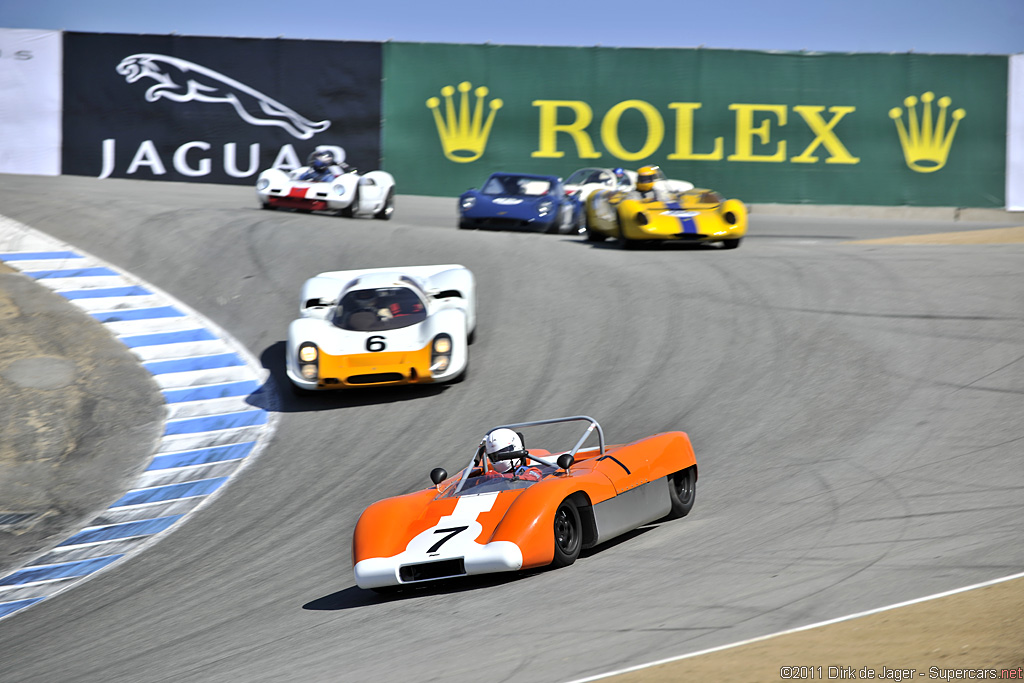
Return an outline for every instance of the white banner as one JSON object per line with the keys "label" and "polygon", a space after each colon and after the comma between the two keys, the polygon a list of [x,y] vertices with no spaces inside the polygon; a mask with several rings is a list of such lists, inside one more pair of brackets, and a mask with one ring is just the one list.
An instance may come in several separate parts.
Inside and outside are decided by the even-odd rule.
{"label": "white banner", "polygon": [[22,29],[0,29],[0,173],[14,173],[48,175],[59,175],[61,171],[62,90],[62,32]]}
{"label": "white banner", "polygon": [[1024,211],[1024,54],[1010,56],[1009,67],[1008,91],[1007,158],[1006,187],[1006,208],[1011,211]]}

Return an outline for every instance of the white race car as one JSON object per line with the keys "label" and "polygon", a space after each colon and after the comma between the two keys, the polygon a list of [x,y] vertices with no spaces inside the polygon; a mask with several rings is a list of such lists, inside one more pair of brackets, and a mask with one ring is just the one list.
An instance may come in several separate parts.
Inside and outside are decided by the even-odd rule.
{"label": "white race car", "polygon": [[395,180],[391,174],[380,170],[371,171],[361,175],[356,170],[345,167],[343,150],[337,157],[331,152],[319,149],[311,154],[307,165],[291,171],[275,168],[265,170],[259,175],[256,185],[257,196],[262,209],[293,209],[301,212],[328,211],[347,217],[361,215],[383,220],[390,219],[394,209]]}
{"label": "white race car", "polygon": [[629,191],[634,189],[637,176],[636,171],[621,169],[595,168],[589,167],[580,169],[572,173],[563,183],[565,191],[581,204],[585,206],[587,198],[595,191],[600,190],[616,190]]}
{"label": "white race car", "polygon": [[473,338],[476,324],[475,278],[465,266],[451,264],[324,272],[306,281],[301,291],[300,318],[290,323],[286,351],[286,371],[296,393],[357,387],[420,384],[462,381],[468,368],[468,347]]}

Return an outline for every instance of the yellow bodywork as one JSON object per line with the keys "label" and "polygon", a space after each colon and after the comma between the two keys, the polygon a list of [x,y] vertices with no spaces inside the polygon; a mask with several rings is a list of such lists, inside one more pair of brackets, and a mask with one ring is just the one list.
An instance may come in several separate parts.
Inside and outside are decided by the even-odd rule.
{"label": "yellow bodywork", "polygon": [[724,200],[717,192],[705,189],[692,189],[684,192],[662,194],[657,198],[645,199],[635,192],[600,192],[592,194],[586,206],[588,238],[595,242],[608,237],[619,238],[625,243],[642,240],[664,240],[694,242],[721,242],[728,248],[737,246],[747,230],[747,208],[737,199]]}
{"label": "yellow bodywork", "polygon": [[[324,389],[354,387],[429,383],[434,380],[430,371],[431,357],[431,343],[421,349],[405,352],[377,352],[343,355],[330,355],[321,351],[319,355],[319,377],[318,386]],[[371,381],[375,376],[382,381]]]}

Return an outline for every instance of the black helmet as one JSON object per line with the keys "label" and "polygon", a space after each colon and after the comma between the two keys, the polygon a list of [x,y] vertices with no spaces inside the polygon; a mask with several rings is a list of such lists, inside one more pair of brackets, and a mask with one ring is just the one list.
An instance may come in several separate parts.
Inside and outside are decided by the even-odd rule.
{"label": "black helmet", "polygon": [[324,150],[315,150],[309,157],[307,165],[316,170],[321,171],[335,164],[335,160],[333,155],[330,151]]}

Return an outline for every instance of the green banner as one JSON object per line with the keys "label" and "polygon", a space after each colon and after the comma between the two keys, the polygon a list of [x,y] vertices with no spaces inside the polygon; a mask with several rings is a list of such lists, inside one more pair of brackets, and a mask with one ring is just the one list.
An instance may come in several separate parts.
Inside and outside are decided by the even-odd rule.
{"label": "green banner", "polygon": [[1008,58],[997,56],[771,53],[726,50],[577,48],[393,43],[384,44],[383,167],[395,175],[401,193],[452,196],[480,183],[494,170],[566,175],[583,166],[636,168],[646,164],[659,164],[669,177],[684,179],[754,203],[787,203],[999,207],[1004,205]]}

